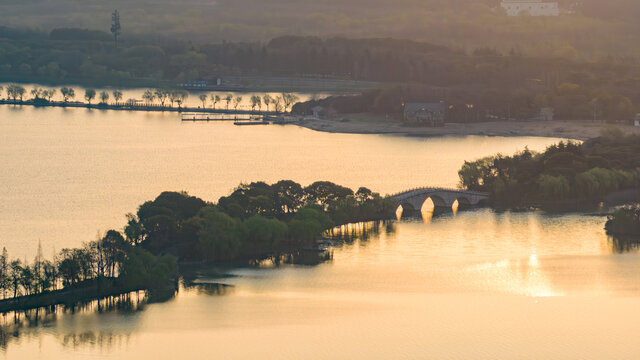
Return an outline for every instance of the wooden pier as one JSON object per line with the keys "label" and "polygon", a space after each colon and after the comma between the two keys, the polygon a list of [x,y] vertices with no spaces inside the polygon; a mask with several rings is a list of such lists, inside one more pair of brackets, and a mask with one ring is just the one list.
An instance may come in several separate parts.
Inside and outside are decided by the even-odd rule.
{"label": "wooden pier", "polygon": [[181,121],[194,121],[192,122],[201,121],[209,122],[214,121],[231,121],[235,122],[240,121],[255,121],[264,119],[262,116],[246,116],[240,117],[236,115],[230,114],[222,114],[200,113],[181,113]]}

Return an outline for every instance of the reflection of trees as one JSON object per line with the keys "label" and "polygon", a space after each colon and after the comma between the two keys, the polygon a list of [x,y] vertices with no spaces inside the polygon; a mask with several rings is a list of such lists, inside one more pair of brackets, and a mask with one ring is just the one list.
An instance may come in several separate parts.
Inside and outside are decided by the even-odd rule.
{"label": "reflection of trees", "polygon": [[640,250],[640,237],[634,236],[614,235],[616,236],[608,236],[608,241],[612,249],[612,252],[615,253],[622,254],[620,253],[639,252]]}
{"label": "reflection of trees", "polygon": [[357,240],[366,241],[373,237],[379,236],[382,231],[388,234],[394,233],[396,230],[396,221],[373,221],[371,222],[353,223],[344,225],[334,228],[329,231],[329,237],[332,241],[342,243],[351,244]]}
{"label": "reflection of trees", "polygon": [[211,296],[214,295],[218,296],[230,294],[233,290],[234,286],[226,284],[220,283],[185,283],[184,286],[185,291],[190,292],[194,292],[200,295],[207,295]]}
{"label": "reflection of trees", "polygon": [[58,337],[63,346],[74,348],[81,346],[87,346],[96,347],[102,349],[108,349],[120,343],[128,341],[132,333],[116,333],[112,331],[83,331],[85,332],[71,333],[67,333],[63,334]]}
{"label": "reflection of trees", "polygon": [[[98,314],[115,313],[130,317],[134,313],[143,310],[148,300],[148,296],[143,292],[134,292],[126,294],[67,306],[61,305],[2,314],[0,318],[0,350],[6,350],[12,341],[18,341],[22,338],[40,336],[43,329],[56,327],[58,321],[65,317],[83,314]],[[83,329],[79,332],[72,329],[62,329],[56,333],[62,345],[75,347],[83,345],[89,345],[107,349],[120,342],[129,338],[130,332],[119,333],[101,330],[95,331]]]}

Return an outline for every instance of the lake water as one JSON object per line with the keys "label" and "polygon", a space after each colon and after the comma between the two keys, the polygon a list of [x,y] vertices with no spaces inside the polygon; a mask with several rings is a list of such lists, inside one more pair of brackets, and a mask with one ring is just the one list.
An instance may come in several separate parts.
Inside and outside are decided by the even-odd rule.
{"label": "lake water", "polygon": [[[165,303],[145,305],[141,311],[96,312],[89,310],[43,317],[38,324],[2,333],[0,355],[10,359],[85,359],[89,358],[156,359],[173,358],[292,359],[637,359],[640,348],[635,335],[640,332],[640,255],[637,248],[621,248],[609,240],[603,231],[604,217],[577,215],[500,212],[484,209],[436,217],[432,221],[406,220],[380,227],[379,231],[336,247],[333,261],[312,267],[301,266],[223,269],[234,276],[222,279],[204,275],[199,278],[200,287],[181,289],[177,297]],[[183,190],[211,201],[227,193],[240,182],[291,179],[306,185],[321,178],[352,187],[365,186],[382,193],[391,193],[419,186],[456,186],[458,169],[464,161],[498,152],[511,153],[526,146],[537,151],[558,139],[468,137],[432,139],[368,135],[325,134],[293,126],[261,126],[239,127],[226,123],[181,123],[176,115],[61,109],[12,108],[0,106],[0,246],[6,246],[12,256],[32,258],[40,240],[46,254],[96,238],[96,232],[122,228],[125,214],[165,190]],[[220,293],[205,284],[231,284]]]}

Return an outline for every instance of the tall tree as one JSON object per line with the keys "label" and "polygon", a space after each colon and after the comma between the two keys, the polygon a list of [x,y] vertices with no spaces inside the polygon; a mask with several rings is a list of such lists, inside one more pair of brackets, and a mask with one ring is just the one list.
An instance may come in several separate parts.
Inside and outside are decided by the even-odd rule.
{"label": "tall tree", "polygon": [[224,100],[226,101],[226,107],[227,111],[229,109],[229,105],[233,98],[233,95],[232,94],[228,94],[226,95]]}
{"label": "tall tree", "polygon": [[206,108],[207,95],[205,94],[201,94],[200,93],[199,98],[202,103],[202,107],[205,108]]}
{"label": "tall tree", "polygon": [[47,89],[49,90],[45,90],[44,95],[47,99],[47,101],[51,102],[52,99],[56,92],[56,89]]}
{"label": "tall tree", "polygon": [[8,251],[4,247],[2,253],[0,256],[0,289],[2,290],[3,298],[6,298],[6,292],[9,287],[9,281],[10,277],[9,266]]}
{"label": "tall tree", "polygon": [[142,97],[145,101],[147,105],[152,105],[156,97],[156,96],[152,90],[148,89],[143,93]]}
{"label": "tall tree", "polygon": [[123,95],[122,91],[115,89],[112,94],[115,101],[115,104],[118,105],[120,100],[122,99]]}
{"label": "tall tree", "polygon": [[161,103],[161,106],[164,107],[166,101],[169,96],[169,91],[167,90],[158,88],[154,90],[154,94],[158,99]]}
{"label": "tall tree", "polygon": [[290,93],[284,93],[283,92],[282,97],[284,104],[284,111],[286,111],[290,108],[297,102],[298,98],[299,97],[294,94]]}
{"label": "tall tree", "polygon": [[263,101],[265,105],[267,111],[269,110],[269,106],[273,99],[269,94],[265,94],[263,97]]}
{"label": "tall tree", "polygon": [[243,98],[240,96],[238,96],[234,98],[234,109],[237,110],[239,105],[242,101]]}
{"label": "tall tree", "polygon": [[92,101],[95,98],[96,94],[96,90],[91,88],[89,88],[85,90],[85,98],[90,105]]}
{"label": "tall tree", "polygon": [[63,97],[63,101],[66,103],[69,99],[73,99],[75,96],[75,90],[72,88],[66,87],[64,87],[60,90]]}
{"label": "tall tree", "polygon": [[102,91],[100,94],[100,99],[102,104],[107,104],[108,101],[110,96],[109,97],[109,93],[106,91]]}
{"label": "tall tree", "polygon": [[120,17],[118,10],[116,9],[112,14],[112,18],[111,33],[113,34],[116,48],[118,45],[118,38],[121,32]]}
{"label": "tall tree", "polygon": [[212,102],[212,108],[214,109],[216,108],[216,104],[221,101],[221,97],[220,96],[216,94],[212,94],[210,98]]}

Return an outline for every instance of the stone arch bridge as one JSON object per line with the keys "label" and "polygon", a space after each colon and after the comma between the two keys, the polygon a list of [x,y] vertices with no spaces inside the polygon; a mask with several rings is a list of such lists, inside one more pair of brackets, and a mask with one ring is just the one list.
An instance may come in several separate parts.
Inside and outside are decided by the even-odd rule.
{"label": "stone arch bridge", "polygon": [[391,196],[397,200],[399,205],[401,205],[404,211],[415,211],[419,212],[426,200],[430,198],[434,204],[435,210],[451,210],[457,199],[459,208],[479,206],[486,204],[489,199],[489,193],[456,189],[438,188],[419,188],[395,194]]}

